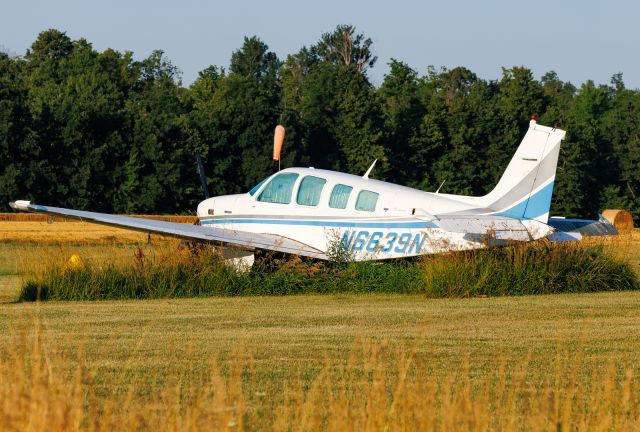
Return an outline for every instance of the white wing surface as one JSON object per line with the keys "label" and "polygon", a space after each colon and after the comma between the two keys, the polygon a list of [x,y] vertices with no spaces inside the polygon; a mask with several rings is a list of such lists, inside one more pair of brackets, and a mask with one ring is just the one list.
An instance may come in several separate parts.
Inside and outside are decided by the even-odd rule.
{"label": "white wing surface", "polygon": [[284,237],[267,234],[261,234],[232,230],[169,222],[133,217],[115,215],[61,208],[32,204],[28,201],[17,201],[10,204],[12,208],[19,210],[60,216],[116,227],[192,240],[214,243],[221,243],[244,247],[264,249],[322,259],[328,259],[325,253],[300,242]]}

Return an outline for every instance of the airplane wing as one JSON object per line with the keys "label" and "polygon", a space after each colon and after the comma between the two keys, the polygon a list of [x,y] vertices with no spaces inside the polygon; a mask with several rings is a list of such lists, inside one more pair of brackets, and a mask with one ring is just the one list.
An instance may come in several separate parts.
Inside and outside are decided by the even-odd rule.
{"label": "airplane wing", "polygon": [[107,214],[32,204],[29,201],[16,201],[9,204],[13,208],[19,210],[60,216],[116,227],[192,240],[214,243],[221,243],[244,247],[264,249],[322,259],[328,259],[325,253],[300,242],[284,237],[266,234],[262,234],[193,225],[140,218]]}

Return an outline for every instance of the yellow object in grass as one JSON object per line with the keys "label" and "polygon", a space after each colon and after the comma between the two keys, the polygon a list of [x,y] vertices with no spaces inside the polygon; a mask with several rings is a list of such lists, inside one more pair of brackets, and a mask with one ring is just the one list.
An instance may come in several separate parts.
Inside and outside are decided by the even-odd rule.
{"label": "yellow object in grass", "polygon": [[84,268],[85,266],[84,262],[80,256],[76,254],[73,254],[67,262],[64,267],[64,271],[71,270],[79,270]]}

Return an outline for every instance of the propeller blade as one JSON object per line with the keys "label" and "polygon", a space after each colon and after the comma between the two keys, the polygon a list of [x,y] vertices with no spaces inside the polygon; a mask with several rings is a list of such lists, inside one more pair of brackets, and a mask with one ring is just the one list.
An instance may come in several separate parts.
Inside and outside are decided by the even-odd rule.
{"label": "propeller blade", "polygon": [[204,171],[204,167],[201,156],[197,151],[196,154],[196,159],[197,161],[199,174],[202,186],[203,193],[205,198],[206,199],[210,198],[209,192],[207,186],[206,180],[206,176]]}

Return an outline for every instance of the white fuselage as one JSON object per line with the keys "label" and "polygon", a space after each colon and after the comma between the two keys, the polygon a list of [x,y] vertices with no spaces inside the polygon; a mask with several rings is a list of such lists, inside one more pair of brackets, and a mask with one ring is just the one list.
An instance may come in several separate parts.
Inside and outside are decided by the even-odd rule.
{"label": "white fuselage", "polygon": [[[324,252],[337,250],[334,246],[343,245],[356,260],[397,258],[455,250],[475,249],[485,247],[487,243],[480,238],[438,228],[438,219],[433,215],[446,214],[484,214],[472,198],[435,194],[376,180],[338,172],[309,168],[288,168],[273,175],[250,193],[215,197],[201,202],[198,207],[198,216],[201,224],[225,229],[275,235],[293,239]],[[534,221],[527,221],[535,234],[526,238],[539,238],[549,233],[547,229]],[[279,184],[280,188],[271,184],[281,174],[288,174],[290,183]],[[348,195],[344,191],[351,188]],[[310,176],[312,181],[305,181]]]}

